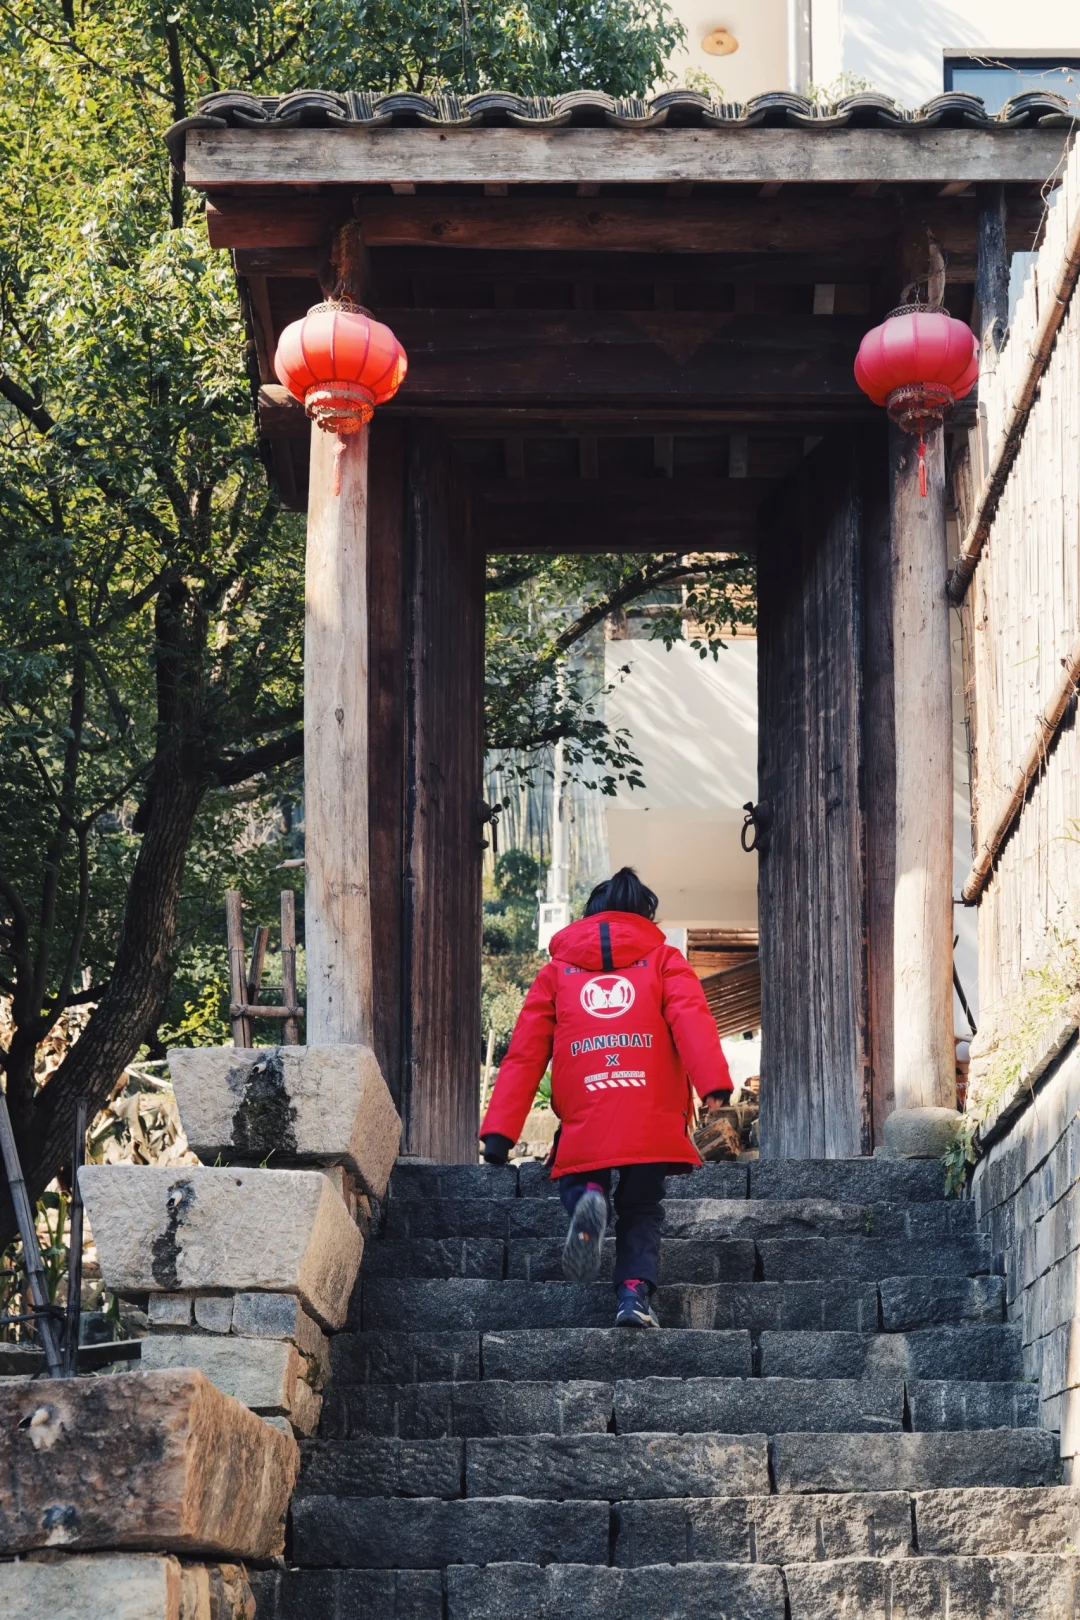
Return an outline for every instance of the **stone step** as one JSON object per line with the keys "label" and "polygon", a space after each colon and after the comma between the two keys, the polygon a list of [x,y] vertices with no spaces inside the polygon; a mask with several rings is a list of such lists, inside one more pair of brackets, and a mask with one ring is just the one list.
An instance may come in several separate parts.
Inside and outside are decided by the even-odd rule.
{"label": "stone step", "polygon": [[371,1437],[359,1442],[317,1441],[307,1449],[293,1499],[293,1512],[300,1496],[428,1497],[454,1499],[464,1495],[465,1441],[461,1439],[417,1440]]}
{"label": "stone step", "polygon": [[[925,1240],[970,1236],[976,1229],[976,1210],[972,1200],[914,1204],[845,1204],[816,1199],[782,1201],[695,1197],[669,1198],[665,1208],[664,1239],[757,1240],[849,1236]],[[382,1234],[388,1239],[466,1237],[563,1239],[568,1219],[557,1198],[393,1200],[387,1204]]]}
{"label": "stone step", "polygon": [[540,1565],[505,1563],[485,1567],[458,1565],[446,1570],[447,1620],[612,1620],[718,1620],[719,1615],[746,1620],[785,1620],[785,1588],[780,1570],[766,1566],[730,1564],[663,1566],[632,1570],[564,1564]]}
{"label": "stone step", "polygon": [[[991,1256],[987,1235],[919,1242],[909,1239],[884,1240],[848,1235],[825,1238],[772,1239],[755,1243],[748,1239],[690,1239],[664,1235],[660,1257],[660,1282],[703,1283],[752,1280],[760,1262],[759,1276],[768,1281],[803,1281],[846,1277],[863,1282],[904,1275],[969,1276],[989,1271]],[[365,1277],[474,1278],[496,1280],[505,1276],[526,1281],[552,1281],[562,1279],[562,1239],[523,1239],[507,1243],[495,1238],[457,1237],[409,1239],[382,1239],[369,1245],[364,1268]],[[610,1277],[614,1261],[614,1238],[605,1241],[601,1277]]]}
{"label": "stone step", "polygon": [[749,1196],[754,1199],[803,1199],[814,1198],[860,1204],[885,1203],[912,1204],[945,1200],[944,1175],[940,1163],[932,1160],[886,1160],[878,1158],[859,1158],[848,1160],[783,1160],[763,1159],[749,1163]]}
{"label": "stone step", "polygon": [[626,1567],[663,1563],[751,1561],[780,1564],[856,1558],[907,1558],[917,1550],[927,1556],[974,1556],[1013,1552],[1059,1552],[1080,1542],[1080,1492],[1062,1486],[1025,1489],[983,1488],[906,1493],[901,1491],[802,1496],[786,1495],[738,1499],[724,1498],[625,1502],[612,1505],[613,1563]]}
{"label": "stone step", "polygon": [[898,1620],[1074,1620],[1080,1569],[1080,1557],[1064,1552],[1053,1554],[1018,1554],[980,1558],[914,1558],[902,1560],[856,1559],[831,1563],[802,1563],[785,1567],[790,1620]]}
{"label": "stone step", "polygon": [[556,1502],[510,1497],[448,1501],[307,1496],[297,1499],[293,1511],[293,1561],[308,1566],[336,1566],[379,1569],[440,1567],[461,1563],[483,1564],[522,1560],[540,1564],[563,1562],[604,1565],[608,1562],[610,1507],[606,1501]]}
{"label": "stone step", "polygon": [[906,1384],[911,1430],[916,1431],[991,1429],[1022,1429],[1038,1427],[1040,1421],[1039,1385],[1029,1382],[950,1380],[914,1380]]}
{"label": "stone step", "polygon": [[749,1330],[703,1331],[664,1328],[646,1333],[630,1333],[618,1328],[572,1328],[554,1331],[539,1329],[484,1334],[482,1341],[482,1366],[484,1377],[526,1379],[677,1377],[749,1377],[752,1372],[752,1342]]}
{"label": "stone step", "polygon": [[1061,1472],[1057,1436],[1043,1429],[1031,1428],[1014,1430],[993,1429],[952,1432],[868,1434],[779,1434],[770,1441],[772,1471],[778,1493],[797,1493],[932,1489],[994,1485],[1020,1487],[1059,1484]]}
{"label": "stone step", "polygon": [[[711,1198],[729,1200],[743,1200],[748,1197],[749,1179],[748,1162],[704,1163],[689,1174],[668,1176],[666,1183],[668,1200]],[[543,1163],[527,1162],[519,1166],[519,1191],[522,1198],[558,1199],[557,1183],[549,1177]]]}
{"label": "stone step", "polygon": [[909,1556],[912,1550],[912,1498],[902,1491],[855,1494],[624,1501],[612,1505],[612,1563],[631,1568],[664,1563],[752,1562],[774,1564],[854,1557],[896,1558]]}
{"label": "stone step", "polygon": [[963,1323],[1001,1323],[1005,1314],[1005,1286],[1003,1278],[995,1276],[969,1278],[955,1277],[897,1276],[882,1279],[878,1289],[881,1306],[881,1324],[885,1331],[902,1333],[936,1326]]}
{"label": "stone step", "polygon": [[[645,1377],[616,1383],[614,1408],[616,1432],[832,1432],[897,1432],[905,1428],[920,1431],[976,1429],[1031,1428],[1039,1423],[1039,1393],[1036,1385],[1022,1382],[924,1382],[865,1378],[849,1380],[835,1379],[754,1378],[750,1379]],[[911,1421],[904,1420],[905,1394]]]}
{"label": "stone step", "polygon": [[674,1378],[646,1377],[616,1383],[614,1393],[615,1430],[620,1434],[652,1432],[682,1434],[712,1432],[730,1434],[794,1431],[853,1433],[901,1431],[904,1420],[904,1383],[900,1380]]}
{"label": "stone step", "polygon": [[[659,1282],[672,1284],[752,1281],[755,1275],[756,1257],[754,1242],[746,1240],[690,1240],[665,1236],[661,1246],[659,1265]],[[562,1239],[527,1239],[508,1243],[506,1276],[536,1283],[562,1279]],[[614,1264],[615,1244],[612,1237],[604,1242],[600,1277],[611,1278]]]}
{"label": "stone step", "polygon": [[[330,1340],[331,1383],[339,1387],[354,1384],[398,1384],[422,1382],[460,1382],[481,1377],[481,1335],[477,1332],[460,1331],[416,1333],[390,1331],[342,1332]],[[542,1378],[561,1376],[556,1374],[521,1374]]]}
{"label": "stone step", "polygon": [[919,1493],[891,1492],[838,1495],[676,1499],[616,1502],[554,1502],[517,1497],[473,1498],[462,1500],[309,1496],[298,1498],[293,1515],[293,1561],[312,1567],[408,1568],[508,1561],[515,1555],[540,1564],[572,1562],[633,1568],[664,1563],[752,1563],[777,1565],[856,1558],[906,1558],[918,1551],[925,1556],[976,1556],[1014,1552],[1060,1552],[1080,1537],[1080,1494],[1064,1486],[1023,1490],[983,1489]]}
{"label": "stone step", "polygon": [[908,1333],[863,1333],[763,1332],[760,1337],[760,1374],[765,1377],[825,1378],[898,1377],[929,1379],[1017,1380],[1024,1377],[1021,1330],[1014,1326],[998,1323],[934,1328]]}
{"label": "stone step", "polygon": [[764,1281],[797,1281],[843,1277],[858,1281],[911,1276],[971,1277],[989,1271],[991,1260],[990,1240],[986,1234],[973,1234],[966,1238],[916,1242],[901,1239],[881,1240],[872,1237],[802,1238],[762,1241],[756,1245]]}
{"label": "stone step", "polygon": [[[446,1279],[456,1277],[498,1280],[506,1274],[506,1243],[500,1239],[455,1236],[438,1238],[432,1237],[397,1240],[384,1238],[368,1243],[362,1275],[366,1279],[385,1277]],[[493,1200],[490,1207],[501,1207]]]}
{"label": "stone step", "polygon": [[399,1620],[615,1620],[718,1620],[720,1614],[740,1620],[905,1620],[1074,1620],[1077,1558],[1069,1553],[1033,1553],[999,1557],[878,1559],[793,1563],[782,1570],[766,1565],[711,1562],[654,1565],[630,1569],[578,1564],[526,1564],[454,1565],[445,1570],[324,1569],[251,1571],[250,1582],[257,1594],[259,1620],[298,1620],[302,1615],[395,1617]]}
{"label": "stone step", "polygon": [[485,1164],[440,1164],[399,1158],[392,1173],[388,1190],[390,1199],[424,1200],[428,1198],[451,1199],[514,1199],[519,1195],[517,1165],[493,1166]]}
{"label": "stone step", "polygon": [[768,1442],[764,1433],[751,1435],[698,1434],[607,1434],[481,1438],[466,1440],[465,1480],[468,1497],[518,1495],[546,1499],[619,1500],[645,1498],[761,1495],[769,1492]]}
{"label": "stone step", "polygon": [[[685,1328],[875,1332],[879,1324],[879,1302],[886,1330],[906,1331],[944,1324],[1003,1322],[1004,1312],[1004,1279],[990,1276],[974,1278],[891,1278],[876,1286],[843,1281],[667,1285],[659,1289],[655,1301],[661,1325]],[[445,1280],[361,1278],[350,1308],[351,1327],[415,1332],[463,1330],[496,1331],[518,1328],[605,1327],[612,1324],[614,1304],[611,1286],[456,1278]]]}
{"label": "stone step", "polygon": [[353,1438],[362,1443],[369,1436],[395,1436],[405,1439],[440,1439],[450,1437],[541,1434],[558,1435],[607,1432],[612,1420],[614,1394],[612,1382],[517,1382],[487,1380],[461,1383],[371,1384],[331,1387],[326,1397],[320,1435],[328,1440]]}

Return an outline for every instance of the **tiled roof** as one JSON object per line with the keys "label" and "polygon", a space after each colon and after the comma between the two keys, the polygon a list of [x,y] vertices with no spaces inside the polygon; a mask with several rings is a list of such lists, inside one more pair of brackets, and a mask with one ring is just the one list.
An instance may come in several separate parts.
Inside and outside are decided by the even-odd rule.
{"label": "tiled roof", "polygon": [[759,127],[797,127],[816,132],[864,127],[903,130],[918,127],[1013,129],[1040,127],[1067,128],[1078,120],[1063,97],[1047,92],[1026,92],[1010,99],[999,114],[988,114],[980,98],[958,91],[943,92],[915,111],[904,109],[882,94],[861,92],[824,107],[791,92],[769,92],[743,103],[714,101],[699,92],[678,88],[652,97],[612,97],[600,91],[581,90],[554,97],[527,98],[496,90],[465,97],[399,92],[379,97],[365,92],[296,91],[282,96],[258,97],[242,92],[224,91],[201,100],[197,115],[174,125],[167,136],[174,158],[182,157],[184,136],[189,128],[259,127],[408,126],[446,129],[497,126],[542,130],[569,126],[641,129],[665,126],[712,128],[730,130]]}

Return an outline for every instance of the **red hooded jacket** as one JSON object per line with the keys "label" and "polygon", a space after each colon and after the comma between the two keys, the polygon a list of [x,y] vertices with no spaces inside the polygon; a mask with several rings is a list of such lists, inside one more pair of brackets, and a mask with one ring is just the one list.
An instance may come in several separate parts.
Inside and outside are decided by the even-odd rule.
{"label": "red hooded jacket", "polygon": [[522,1008],[481,1129],[517,1141],[548,1063],[552,1065],[552,1108],[562,1122],[553,1176],[636,1163],[667,1163],[691,1168],[702,1162],[689,1136],[691,1113],[690,1081],[701,1096],[731,1087],[730,1074],[700,982],[681,953],[667,944],[658,926],[635,913],[607,911],[574,922],[552,937],[550,962],[538,973]]}

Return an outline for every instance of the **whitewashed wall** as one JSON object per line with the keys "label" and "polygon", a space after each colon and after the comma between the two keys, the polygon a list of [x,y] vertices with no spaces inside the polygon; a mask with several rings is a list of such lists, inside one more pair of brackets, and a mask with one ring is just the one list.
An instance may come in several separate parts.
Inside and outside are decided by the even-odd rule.
{"label": "whitewashed wall", "polygon": [[[809,50],[802,51],[802,63],[790,69],[788,47],[788,0],[675,0],[674,9],[687,27],[688,45],[673,58],[672,70],[681,82],[688,72],[708,74],[730,100],[743,100],[764,92],[797,86],[805,91],[808,77],[818,86],[831,87],[845,74],[855,76],[910,107],[920,106],[943,89],[943,60],[946,49],[985,50],[989,55],[1040,50],[1053,54],[1080,53],[1080,7],[1075,0],[1030,0],[1021,13],[1005,0],[908,0],[901,6],[886,0],[791,0],[802,26],[809,22]],[[734,55],[708,56],[700,44],[718,26],[727,29],[740,44]]]}

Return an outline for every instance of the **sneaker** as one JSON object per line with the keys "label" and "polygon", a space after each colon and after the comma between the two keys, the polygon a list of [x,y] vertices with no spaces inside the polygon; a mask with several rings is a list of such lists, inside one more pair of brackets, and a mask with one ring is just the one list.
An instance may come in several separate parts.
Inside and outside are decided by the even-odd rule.
{"label": "sneaker", "polygon": [[583,1193],[573,1212],[562,1255],[562,1268],[567,1279],[574,1283],[592,1283],[598,1278],[603,1258],[603,1244],[607,1223],[607,1199],[602,1191],[589,1188]]}
{"label": "sneaker", "polygon": [[619,1286],[616,1322],[617,1327],[640,1328],[659,1328],[660,1324],[651,1306],[648,1287],[646,1283],[626,1283]]}

